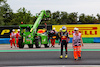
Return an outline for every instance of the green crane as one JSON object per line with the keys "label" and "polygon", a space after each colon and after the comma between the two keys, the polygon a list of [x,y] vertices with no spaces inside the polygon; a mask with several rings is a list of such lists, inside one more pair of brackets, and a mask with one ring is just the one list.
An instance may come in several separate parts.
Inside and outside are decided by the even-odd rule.
{"label": "green crane", "polygon": [[33,48],[33,44],[35,44],[36,48],[40,48],[42,43],[43,44],[44,44],[45,47],[49,47],[48,40],[48,35],[46,34],[41,33],[43,34],[39,33],[37,33],[37,29],[40,23],[43,18],[48,18],[49,17],[49,13],[48,15],[45,10],[42,10],[40,14],[34,24],[35,25],[29,24],[23,24],[19,25],[20,29],[20,33],[21,37],[19,39],[19,43],[18,41],[19,47],[19,48],[23,48],[26,43],[29,47],[29,48]]}

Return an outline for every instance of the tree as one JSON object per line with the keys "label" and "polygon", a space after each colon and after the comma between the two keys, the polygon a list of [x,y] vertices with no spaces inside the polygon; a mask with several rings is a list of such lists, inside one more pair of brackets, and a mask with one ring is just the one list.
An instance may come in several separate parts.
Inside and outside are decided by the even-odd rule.
{"label": "tree", "polygon": [[97,16],[97,23],[100,23],[100,14],[95,15]]}
{"label": "tree", "polygon": [[51,14],[51,21],[53,21],[52,24],[58,24],[58,22],[61,17],[60,18],[60,13],[61,12],[57,11]]}
{"label": "tree", "polygon": [[69,14],[66,12],[61,12],[61,16],[60,14],[61,20],[60,18],[59,24],[66,24],[70,22],[69,17],[68,19]]}
{"label": "tree", "polygon": [[[0,24],[3,25],[18,25],[21,23],[19,22],[24,22],[24,24],[32,24],[36,21],[37,17],[38,16],[32,16],[31,12],[24,8],[24,7],[17,10],[17,13],[13,13],[12,9],[10,7],[6,2],[8,1],[6,0],[0,0]],[[46,14],[50,14],[50,15],[49,19],[43,19],[41,22],[42,26],[44,23],[51,24],[77,24],[78,22],[85,23],[100,23],[100,14],[97,14],[97,18],[92,15],[85,15],[84,13],[78,16],[77,17],[78,13],[78,12],[69,13],[62,11],[63,12],[58,11],[51,13],[51,11],[50,10],[46,10]],[[79,18],[79,21],[76,19]]]}
{"label": "tree", "polygon": [[96,23],[97,21],[96,16],[95,18],[92,14],[92,16],[88,15],[86,16],[85,14],[81,14],[79,17],[79,22],[86,23]]}
{"label": "tree", "polygon": [[0,24],[3,25],[4,25],[4,21],[2,20],[4,20],[3,15],[4,10],[3,7],[3,3],[5,3],[5,1],[4,0],[0,0]]}
{"label": "tree", "polygon": [[70,21],[69,23],[77,23],[77,12],[73,12],[75,13],[70,13],[68,17]]}
{"label": "tree", "polygon": [[5,25],[10,22],[9,21],[9,20],[12,13],[12,11],[10,7],[6,2],[8,1],[6,0],[0,0],[0,23],[1,25]]}
{"label": "tree", "polygon": [[84,23],[86,23],[85,16],[86,18],[85,14],[81,14],[79,17],[79,22]]}
{"label": "tree", "polygon": [[33,24],[34,21],[36,17],[34,15],[32,18],[32,15],[30,11],[27,11],[24,7],[19,9],[18,8],[17,13],[13,13],[13,17],[11,21],[12,25],[18,25],[22,22],[24,22],[24,24]]}

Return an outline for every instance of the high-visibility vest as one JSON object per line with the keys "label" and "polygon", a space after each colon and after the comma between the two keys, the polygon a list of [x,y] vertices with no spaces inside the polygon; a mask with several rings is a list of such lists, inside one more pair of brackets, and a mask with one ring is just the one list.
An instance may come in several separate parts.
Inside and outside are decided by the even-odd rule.
{"label": "high-visibility vest", "polygon": [[77,36],[74,32],[73,34],[74,46],[81,46],[81,34],[80,32]]}
{"label": "high-visibility vest", "polygon": [[11,34],[11,38],[16,38],[16,34],[12,32]]}
{"label": "high-visibility vest", "polygon": [[20,33],[17,32],[16,37],[17,38],[19,38]]}

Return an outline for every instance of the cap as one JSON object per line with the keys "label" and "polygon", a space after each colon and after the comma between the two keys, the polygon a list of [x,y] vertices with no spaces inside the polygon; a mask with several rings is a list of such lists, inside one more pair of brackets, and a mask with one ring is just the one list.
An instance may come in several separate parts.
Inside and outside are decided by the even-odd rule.
{"label": "cap", "polygon": [[55,30],[55,28],[52,29]]}
{"label": "cap", "polygon": [[75,31],[79,30],[79,29],[75,27],[74,30],[77,30]]}
{"label": "cap", "polygon": [[17,30],[20,31],[20,29]]}
{"label": "cap", "polygon": [[14,29],[11,31],[16,31]]}

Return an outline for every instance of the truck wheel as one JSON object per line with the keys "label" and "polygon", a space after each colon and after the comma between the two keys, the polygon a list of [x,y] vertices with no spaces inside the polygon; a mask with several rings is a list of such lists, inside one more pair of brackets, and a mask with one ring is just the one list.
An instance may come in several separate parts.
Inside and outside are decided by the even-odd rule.
{"label": "truck wheel", "polygon": [[48,44],[44,44],[45,48],[49,48],[49,45]]}
{"label": "truck wheel", "polygon": [[29,49],[30,48],[33,48],[33,44],[28,44]]}
{"label": "truck wheel", "polygon": [[40,37],[37,39],[35,39],[35,44],[36,48],[41,48],[41,41]]}
{"label": "truck wheel", "polygon": [[18,44],[19,44],[19,48],[24,48],[24,45],[22,43],[22,39],[19,39]]}

